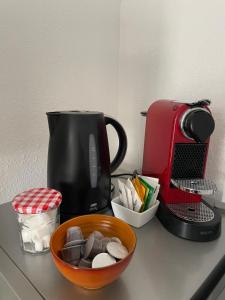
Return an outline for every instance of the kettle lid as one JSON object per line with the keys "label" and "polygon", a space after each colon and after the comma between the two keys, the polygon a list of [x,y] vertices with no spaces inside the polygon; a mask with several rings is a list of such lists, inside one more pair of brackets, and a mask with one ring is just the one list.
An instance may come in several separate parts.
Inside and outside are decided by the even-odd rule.
{"label": "kettle lid", "polygon": [[94,111],[78,110],[72,110],[68,111],[60,111],[46,112],[47,115],[69,115],[67,114],[72,115],[93,115],[104,114],[101,112]]}

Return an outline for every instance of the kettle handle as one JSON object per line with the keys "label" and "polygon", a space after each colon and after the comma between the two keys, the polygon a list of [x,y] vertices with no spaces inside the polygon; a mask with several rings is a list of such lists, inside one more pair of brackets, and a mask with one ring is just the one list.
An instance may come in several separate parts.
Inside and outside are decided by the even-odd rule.
{"label": "kettle handle", "polygon": [[113,126],[117,133],[119,140],[119,145],[118,150],[113,160],[110,165],[110,169],[111,173],[115,171],[124,159],[127,149],[127,137],[124,129],[119,122],[112,118],[108,116],[105,116],[105,124],[107,125],[109,124]]}

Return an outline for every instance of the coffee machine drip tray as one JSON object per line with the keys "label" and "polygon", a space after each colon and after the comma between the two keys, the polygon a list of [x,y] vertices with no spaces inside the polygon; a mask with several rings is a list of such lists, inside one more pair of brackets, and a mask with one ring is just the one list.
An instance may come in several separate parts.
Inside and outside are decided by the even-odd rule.
{"label": "coffee machine drip tray", "polygon": [[188,221],[199,222],[206,222],[210,221],[214,219],[214,213],[212,209],[211,209],[202,202],[194,203],[195,202],[191,203],[171,204],[167,204],[167,207],[171,210],[173,214],[180,218]]}
{"label": "coffee machine drip tray", "polygon": [[172,177],[171,182],[176,188],[177,188],[183,191],[194,194],[205,195],[211,195],[216,192],[216,186],[214,182],[210,180],[206,179],[197,178],[195,179],[173,179]]}
{"label": "coffee machine drip tray", "polygon": [[194,241],[203,242],[214,240],[220,236],[221,228],[221,217],[217,210],[213,208],[206,202],[203,199],[201,202],[181,203],[180,204],[172,203],[166,204],[161,201],[157,212],[157,216],[165,228],[170,232],[177,236]]}

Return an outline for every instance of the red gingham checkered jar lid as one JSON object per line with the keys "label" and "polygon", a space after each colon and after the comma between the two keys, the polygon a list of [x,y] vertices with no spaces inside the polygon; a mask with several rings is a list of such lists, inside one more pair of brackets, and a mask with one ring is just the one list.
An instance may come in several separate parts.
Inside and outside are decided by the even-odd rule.
{"label": "red gingham checkered jar lid", "polygon": [[45,212],[52,209],[57,208],[60,204],[62,200],[62,196],[60,192],[54,189],[48,188],[34,188],[29,190],[28,190],[21,193],[15,196],[12,202],[12,205],[15,211],[22,214],[36,214],[40,213]]}

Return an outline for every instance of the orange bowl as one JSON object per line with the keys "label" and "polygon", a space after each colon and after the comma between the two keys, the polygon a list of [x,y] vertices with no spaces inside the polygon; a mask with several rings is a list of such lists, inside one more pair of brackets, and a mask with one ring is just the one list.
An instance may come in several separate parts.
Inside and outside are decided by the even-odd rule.
{"label": "orange bowl", "polygon": [[[50,248],[54,263],[63,276],[76,285],[82,287],[89,289],[97,289],[107,285],[116,280],[129,264],[134,252],[136,244],[136,236],[134,232],[128,224],[115,217],[104,215],[93,214],[95,215],[86,215],[73,218],[59,226],[54,232],[51,238],[50,244]],[[79,226],[81,229],[85,238],[91,233],[96,230],[102,232],[105,236],[110,237],[117,236],[128,250],[128,255],[123,259],[112,265],[100,268],[92,269],[82,268],[71,265],[65,262],[61,258],[61,250],[65,242],[66,230],[72,226]]]}

